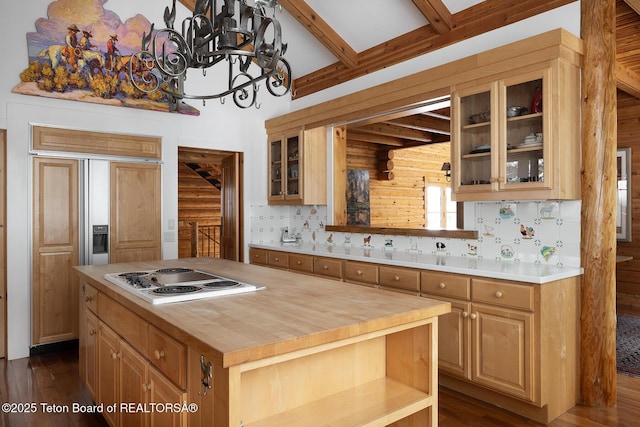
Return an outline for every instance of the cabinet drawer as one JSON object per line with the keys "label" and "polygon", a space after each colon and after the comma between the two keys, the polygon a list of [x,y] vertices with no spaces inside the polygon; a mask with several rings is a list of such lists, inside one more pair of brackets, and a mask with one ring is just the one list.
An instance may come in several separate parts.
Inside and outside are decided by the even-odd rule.
{"label": "cabinet drawer", "polygon": [[472,279],[472,300],[476,302],[480,302],[532,311],[534,307],[534,286],[524,285],[519,285],[496,281],[477,279]]}
{"label": "cabinet drawer", "polygon": [[431,294],[466,300],[470,300],[470,278],[465,276],[427,271],[421,271],[421,292]]}
{"label": "cabinet drawer", "polygon": [[333,278],[342,279],[342,261],[338,259],[325,258],[319,257],[314,257],[314,274]]}
{"label": "cabinet drawer", "polygon": [[249,255],[250,263],[252,264],[267,265],[267,255],[268,251],[264,249],[250,248],[249,251]]}
{"label": "cabinet drawer", "polygon": [[420,291],[420,272],[417,270],[406,268],[384,266],[380,266],[380,276],[379,281],[381,286],[385,286],[395,288],[418,292]]}
{"label": "cabinet drawer", "polygon": [[378,266],[374,264],[357,262],[349,261],[344,262],[344,276],[347,281],[352,281],[371,284],[373,285],[378,284],[379,274]]}
{"label": "cabinet drawer", "polygon": [[186,388],[186,347],[181,343],[172,338],[153,326],[149,327],[149,341],[147,358],[157,367],[170,379],[182,389]]}
{"label": "cabinet drawer", "polygon": [[98,291],[93,287],[87,283],[84,283],[82,287],[82,300],[85,307],[95,314],[97,311],[97,299]]}
{"label": "cabinet drawer", "polygon": [[268,265],[274,267],[288,269],[289,265],[289,258],[288,254],[282,252],[274,251],[268,251]]}
{"label": "cabinet drawer", "polygon": [[289,254],[289,266],[290,270],[299,272],[308,273],[313,273],[313,257],[309,255]]}
{"label": "cabinet drawer", "polygon": [[102,293],[98,293],[98,317],[119,335],[128,342],[141,353],[145,354],[147,350],[148,328],[148,323],[121,305]]}

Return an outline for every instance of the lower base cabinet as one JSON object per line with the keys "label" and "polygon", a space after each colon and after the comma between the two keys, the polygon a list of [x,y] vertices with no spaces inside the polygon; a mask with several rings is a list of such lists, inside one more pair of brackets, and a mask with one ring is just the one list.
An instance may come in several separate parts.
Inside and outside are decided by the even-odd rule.
{"label": "lower base cabinet", "polygon": [[[342,262],[345,282],[371,286],[446,301],[451,304],[451,312],[440,316],[438,320],[438,360],[440,384],[542,423],[548,423],[577,404],[579,400],[579,276],[540,285],[462,275],[333,258],[333,264]],[[251,263],[258,263],[269,254],[273,257],[306,257],[315,259],[317,265],[328,265],[323,258],[260,248],[250,248]]]}

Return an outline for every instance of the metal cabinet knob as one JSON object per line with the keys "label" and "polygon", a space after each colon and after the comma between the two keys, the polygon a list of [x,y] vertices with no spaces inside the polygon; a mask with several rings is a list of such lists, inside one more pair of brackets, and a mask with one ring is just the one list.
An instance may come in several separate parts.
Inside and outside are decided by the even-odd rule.
{"label": "metal cabinet knob", "polygon": [[154,352],[154,356],[156,360],[159,360],[165,357],[165,352],[162,350],[155,350]]}
{"label": "metal cabinet knob", "polygon": [[446,288],[446,284],[444,282],[440,282],[442,283],[439,283],[439,287],[440,289],[444,289]]}
{"label": "metal cabinet knob", "polygon": [[501,291],[497,291],[496,290],[495,295],[497,298],[501,298],[503,297],[503,293]]}
{"label": "metal cabinet knob", "polygon": [[462,312],[462,317],[465,318],[467,318],[469,315],[469,313],[465,311]]}
{"label": "metal cabinet knob", "polygon": [[400,279],[400,277],[396,275],[395,277],[394,275],[394,280],[397,281],[401,280]]}
{"label": "metal cabinet knob", "polygon": [[477,318],[477,314],[473,313],[470,315],[470,316],[472,320],[475,320]]}

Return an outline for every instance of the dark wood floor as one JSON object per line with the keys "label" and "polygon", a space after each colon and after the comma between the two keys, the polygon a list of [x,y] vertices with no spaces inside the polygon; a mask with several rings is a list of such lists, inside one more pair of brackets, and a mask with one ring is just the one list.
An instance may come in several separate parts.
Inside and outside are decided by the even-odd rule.
{"label": "dark wood floor", "polygon": [[[76,349],[68,349],[12,361],[0,360],[0,401],[4,404],[33,403],[37,405],[37,413],[7,413],[3,410],[0,420],[0,427],[35,426],[75,426],[100,427],[108,425],[100,415],[72,413],[72,404],[91,405],[91,399],[78,378],[78,358]],[[640,426],[640,378],[618,375],[618,405],[614,408],[589,408],[577,406],[554,421],[550,426],[557,427],[635,427]],[[489,427],[512,426],[537,426],[541,425],[502,410],[440,387],[440,427]],[[47,414],[43,412],[42,403],[70,407],[70,413],[58,414]]]}

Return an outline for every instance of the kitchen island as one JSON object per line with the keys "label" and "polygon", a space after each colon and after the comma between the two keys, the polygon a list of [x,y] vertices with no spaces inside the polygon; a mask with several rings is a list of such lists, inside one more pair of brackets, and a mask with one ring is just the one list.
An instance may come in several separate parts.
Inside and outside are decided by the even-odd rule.
{"label": "kitchen island", "polygon": [[[450,303],[420,298],[257,266],[222,260],[200,258],[177,260],[76,267],[81,283],[81,375],[97,403],[114,404],[141,402],[188,403],[183,411],[104,414],[108,421],[116,425],[123,423],[127,417],[147,418],[151,425],[179,424],[242,427],[303,425],[364,426],[392,425],[402,419],[402,425],[437,425],[437,370],[438,316],[450,312]],[[155,269],[185,266],[267,288],[255,292],[190,301],[155,305],[104,279],[104,274]],[[140,362],[140,370],[125,362],[127,353]]]}

